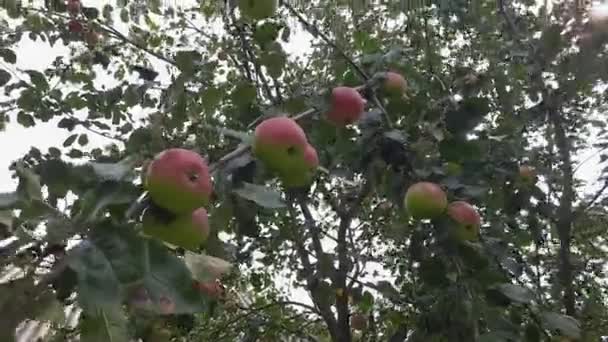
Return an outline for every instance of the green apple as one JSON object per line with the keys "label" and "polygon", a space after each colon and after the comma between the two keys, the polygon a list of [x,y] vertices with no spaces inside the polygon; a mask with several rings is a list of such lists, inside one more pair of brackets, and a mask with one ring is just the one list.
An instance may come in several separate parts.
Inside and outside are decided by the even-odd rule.
{"label": "green apple", "polygon": [[181,215],[190,213],[197,208],[208,204],[212,191],[212,185],[207,162],[196,152],[178,148],[172,148],[164,151],[157,155],[147,168],[146,181],[146,187],[153,203],[177,215]]}
{"label": "green apple", "polygon": [[330,98],[330,107],[326,115],[326,119],[331,123],[337,126],[346,126],[359,120],[363,116],[366,101],[363,98],[355,88],[341,86],[333,89]]}
{"label": "green apple", "polygon": [[252,19],[257,20],[265,19],[274,15],[277,9],[277,0],[238,0],[238,6],[242,16]]}
{"label": "green apple", "polygon": [[430,219],[438,217],[445,212],[448,203],[446,194],[439,185],[429,182],[419,182],[409,187],[405,196],[404,203],[408,213],[413,217],[417,219]]}
{"label": "green apple", "polygon": [[206,241],[210,233],[207,211],[203,208],[199,208],[190,214],[177,217],[169,223],[164,223],[157,218],[153,213],[145,212],[142,222],[144,233],[148,235],[173,245],[178,246],[193,251],[197,251]]}
{"label": "green apple", "polygon": [[304,158],[304,153],[308,145],[308,142],[304,131],[294,120],[285,116],[279,116],[264,120],[256,127],[252,149],[255,156],[259,160],[271,171],[280,175],[284,175],[291,172],[302,165]]}
{"label": "green apple", "polygon": [[319,161],[317,151],[312,145],[308,144],[305,149],[302,160],[299,161],[293,164],[291,168],[279,176],[285,186],[290,188],[307,186],[311,181],[319,165]]}
{"label": "green apple", "polygon": [[464,201],[457,201],[450,203],[447,209],[448,216],[453,220],[454,225],[451,231],[453,237],[460,241],[476,241],[479,239],[479,235],[481,224],[481,218],[475,207]]}

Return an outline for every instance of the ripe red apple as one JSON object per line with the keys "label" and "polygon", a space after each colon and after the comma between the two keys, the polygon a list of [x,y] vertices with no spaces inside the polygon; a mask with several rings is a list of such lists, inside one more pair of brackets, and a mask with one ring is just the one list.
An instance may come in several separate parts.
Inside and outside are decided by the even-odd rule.
{"label": "ripe red apple", "polygon": [[444,213],[447,206],[447,196],[440,186],[434,183],[428,182],[419,182],[409,187],[404,200],[406,209],[411,216],[418,219],[432,219]]}
{"label": "ripe red apple", "polygon": [[239,0],[238,5],[241,15],[255,20],[259,20],[264,19],[270,17],[274,15],[277,9],[277,0]]}
{"label": "ripe red apple", "polygon": [[268,169],[281,175],[287,174],[300,165],[304,157],[304,152],[308,145],[307,139],[304,131],[294,120],[285,116],[279,116],[264,120],[256,127],[252,149],[254,154]]}
{"label": "ripe red apple", "polygon": [[404,77],[400,74],[395,72],[386,72],[385,76],[386,78],[384,84],[384,88],[387,93],[392,94],[402,94],[407,88],[407,82]]}
{"label": "ripe red apple", "polygon": [[195,209],[208,204],[212,191],[212,186],[207,163],[198,153],[184,149],[173,148],[164,151],[157,155],[148,167],[145,184],[152,201],[159,206],[177,215],[190,213]]}
{"label": "ripe red apple", "polygon": [[196,251],[207,241],[210,233],[207,211],[203,208],[199,208],[188,215],[179,216],[174,220],[167,224],[162,223],[151,213],[146,212],[142,220],[143,228],[144,233],[173,245],[175,245],[189,250]]}
{"label": "ripe red apple", "polygon": [[326,115],[327,120],[337,126],[345,126],[353,123],[359,120],[363,114],[365,105],[365,101],[356,89],[349,87],[342,87],[337,87],[332,90],[330,102],[330,108]]}
{"label": "ripe red apple", "polygon": [[79,0],[68,0],[67,5],[67,10],[69,14],[73,16],[77,16],[80,13],[81,9],[81,4]]}
{"label": "ripe red apple", "polygon": [[96,31],[92,30],[88,30],[85,34],[85,41],[88,45],[92,47],[96,46],[99,42],[100,37],[98,33]]}
{"label": "ripe red apple", "polygon": [[195,285],[198,289],[200,291],[207,296],[214,299],[218,299],[222,297],[224,292],[224,290],[221,284],[217,281],[201,282],[197,281],[196,280]]}
{"label": "ripe red apple", "polygon": [[461,201],[456,201],[449,204],[447,211],[450,218],[456,223],[456,227],[452,231],[454,236],[459,240],[476,241],[479,237],[479,232],[481,224],[481,217],[475,208],[467,202]]}
{"label": "ripe red apple", "polygon": [[536,173],[535,169],[531,166],[527,165],[521,165],[519,168],[519,175],[521,180],[526,183],[534,183],[536,178]]}
{"label": "ripe red apple", "polygon": [[364,330],[367,326],[367,322],[368,322],[367,318],[362,314],[360,313],[356,313],[352,315],[351,316],[351,323],[350,321],[351,327],[355,330],[361,331]]}
{"label": "ripe red apple", "polygon": [[293,163],[289,170],[279,175],[283,183],[287,187],[302,187],[310,183],[319,165],[318,155],[316,149],[308,143],[303,154],[303,159],[299,162]]}
{"label": "ripe red apple", "polygon": [[68,30],[72,33],[80,33],[84,30],[84,26],[77,20],[76,20],[73,19],[68,22]]}

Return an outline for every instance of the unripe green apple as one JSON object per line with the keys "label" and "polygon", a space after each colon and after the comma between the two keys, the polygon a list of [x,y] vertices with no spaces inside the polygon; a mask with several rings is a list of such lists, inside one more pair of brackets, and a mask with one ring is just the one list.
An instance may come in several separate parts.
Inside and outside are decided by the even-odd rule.
{"label": "unripe green apple", "polygon": [[319,161],[316,149],[312,145],[308,144],[305,148],[301,162],[294,163],[292,169],[279,176],[286,187],[302,187],[310,183],[319,165]]}
{"label": "unripe green apple", "polygon": [[199,207],[207,205],[212,192],[212,186],[207,163],[200,155],[195,152],[183,149],[173,148],[164,151],[157,155],[153,161],[148,166],[146,178],[146,187],[153,203],[177,215],[187,214]]}
{"label": "unripe green apple", "polygon": [[264,19],[270,17],[274,15],[277,9],[277,0],[238,0],[238,6],[240,11],[242,15],[251,19],[258,20]]}
{"label": "unripe green apple", "polygon": [[333,89],[331,94],[329,111],[325,114],[328,121],[337,126],[346,126],[359,120],[363,114],[366,102],[356,89],[349,87],[340,86]]}
{"label": "unripe green apple", "polygon": [[530,184],[535,182],[536,178],[536,173],[535,169],[531,166],[527,165],[521,165],[519,168],[519,175],[521,180],[525,183]]}
{"label": "unripe green apple", "polygon": [[392,94],[401,94],[405,92],[407,88],[407,82],[404,77],[400,74],[395,72],[386,72],[385,76],[386,78],[384,82],[384,89],[387,93]]}
{"label": "unripe green apple", "polygon": [[172,221],[166,224],[162,222],[152,213],[145,212],[142,222],[144,233],[151,236],[166,242],[189,250],[196,251],[205,243],[210,233],[207,211],[203,208],[199,208],[190,214],[179,216]]}
{"label": "unripe green apple", "polygon": [[435,218],[444,213],[448,204],[446,195],[439,185],[429,182],[419,182],[409,187],[404,200],[406,209],[411,216],[417,219],[430,219]]}
{"label": "unripe green apple", "polygon": [[294,120],[285,116],[280,116],[267,119],[262,122],[256,127],[252,149],[255,156],[271,171],[275,172],[280,175],[284,175],[301,166],[304,158],[304,153],[308,145],[307,139],[304,131]]}
{"label": "unripe green apple", "polygon": [[454,229],[451,230],[453,236],[460,241],[475,241],[479,239],[479,234],[481,223],[481,217],[475,208],[467,202],[461,201],[456,201],[449,204],[447,211],[449,216],[455,223]]}

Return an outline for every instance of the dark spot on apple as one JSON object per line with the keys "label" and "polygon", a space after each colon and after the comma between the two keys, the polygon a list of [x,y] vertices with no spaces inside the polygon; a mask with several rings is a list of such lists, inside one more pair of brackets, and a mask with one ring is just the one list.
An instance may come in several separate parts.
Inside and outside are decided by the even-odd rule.
{"label": "dark spot on apple", "polygon": [[194,182],[198,180],[199,178],[199,174],[195,173],[193,173],[188,175],[188,179],[192,182]]}
{"label": "dark spot on apple", "polygon": [[288,155],[293,156],[296,152],[296,148],[294,146],[290,146],[289,148],[288,146],[287,153]]}

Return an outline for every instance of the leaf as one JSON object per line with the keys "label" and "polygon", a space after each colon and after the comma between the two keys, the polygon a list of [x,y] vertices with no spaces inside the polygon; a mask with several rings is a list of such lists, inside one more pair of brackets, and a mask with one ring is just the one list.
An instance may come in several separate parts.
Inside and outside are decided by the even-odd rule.
{"label": "leaf", "polygon": [[22,111],[20,111],[17,116],[17,122],[23,126],[27,128],[28,127],[32,127],[36,124],[35,123],[33,116]]}
{"label": "leaf", "polygon": [[190,51],[180,51],[176,53],[175,57],[175,61],[179,69],[187,76],[191,76],[195,71],[195,67],[201,60],[202,56],[198,51],[192,50]]}
{"label": "leaf", "polygon": [[513,301],[525,304],[529,303],[534,300],[534,295],[532,291],[522,286],[517,285],[513,284],[501,284],[497,286],[498,290],[506,296]]}
{"label": "leaf", "polygon": [[87,134],[81,134],[78,138],[78,143],[80,146],[84,146],[88,144],[89,141],[88,138]]}
{"label": "leaf", "polygon": [[39,176],[34,173],[29,169],[26,168],[21,165],[16,166],[16,171],[19,178],[19,183],[17,189],[20,198],[28,201],[31,200],[42,200],[42,192],[41,187],[40,180]]}
{"label": "leaf", "polygon": [[233,190],[234,193],[245,199],[252,201],[261,206],[266,208],[273,209],[284,208],[286,205],[281,197],[280,193],[274,190],[264,186],[243,182],[241,187]]}
{"label": "leaf", "polygon": [[10,49],[5,48],[1,48],[3,49],[0,49],[0,57],[2,57],[7,63],[14,64],[16,63],[17,57],[14,51]]}
{"label": "leaf", "polygon": [[389,299],[395,301],[399,301],[400,299],[400,294],[398,290],[394,288],[392,284],[390,282],[386,281],[381,281],[376,284],[376,286],[377,290]]}
{"label": "leaf", "polygon": [[97,187],[88,191],[82,200],[81,210],[78,215],[88,221],[91,221],[97,218],[101,212],[111,205],[125,205],[134,202],[140,194],[140,192],[132,183],[123,183],[105,182]]}
{"label": "leaf", "polygon": [[244,143],[247,144],[251,144],[253,141],[253,135],[249,133],[234,130],[222,127],[216,127],[216,130],[221,134],[229,136],[240,140]]}
{"label": "leaf", "polygon": [[48,322],[59,325],[64,324],[66,318],[65,316],[63,304],[54,298],[48,302],[46,307],[42,308],[42,312],[38,315],[37,319],[40,321]]}
{"label": "leaf", "polygon": [[120,305],[114,305],[114,306],[97,312],[93,314],[85,314],[79,325],[80,335],[80,341],[85,342],[129,342],[130,340],[127,328],[127,319]]}
{"label": "leaf", "polygon": [[4,86],[5,85],[10,81],[11,77],[12,77],[10,73],[2,69],[0,69],[0,86]]}
{"label": "leaf", "polygon": [[124,180],[132,171],[135,166],[135,159],[131,158],[126,158],[116,163],[89,163],[93,170],[97,176],[104,180],[110,180],[117,181]]}
{"label": "leaf", "polygon": [[557,313],[551,312],[544,312],[541,314],[542,320],[547,328],[553,330],[558,330],[562,334],[568,337],[575,339],[581,339],[581,330],[580,323],[573,317]]}
{"label": "leaf", "polygon": [[75,141],[78,136],[78,134],[73,134],[71,135],[65,139],[62,145],[64,146],[62,147],[68,147],[72,145]]}
{"label": "leaf", "polygon": [[19,199],[19,196],[17,192],[7,192],[3,193],[0,193],[0,210],[7,209],[12,209],[16,207],[18,203]]}
{"label": "leaf", "polygon": [[41,90],[48,90],[49,86],[45,76],[44,74],[38,71],[34,70],[28,70],[24,71],[30,76],[30,79],[36,88],[38,88]]}
{"label": "leaf", "polygon": [[197,254],[187,251],[185,255],[185,263],[192,274],[194,278],[202,282],[215,281],[216,279],[220,279],[232,269],[233,265],[227,261],[219,258],[204,254]]}

